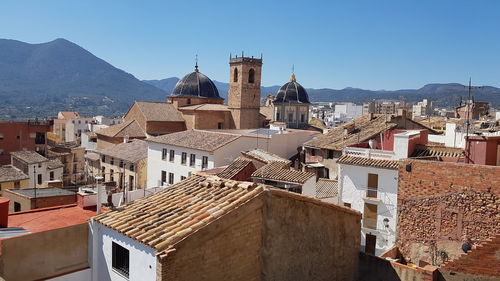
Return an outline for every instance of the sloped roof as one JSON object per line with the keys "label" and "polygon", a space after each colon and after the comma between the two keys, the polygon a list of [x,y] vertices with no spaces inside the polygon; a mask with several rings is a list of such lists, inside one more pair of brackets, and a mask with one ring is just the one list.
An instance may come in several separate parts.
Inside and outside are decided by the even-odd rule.
{"label": "sloped roof", "polygon": [[220,104],[199,104],[197,105],[193,105],[181,107],[178,109],[181,111],[185,110],[202,111],[225,111],[230,112],[230,110],[228,107],[228,105]]}
{"label": "sloped roof", "polygon": [[172,104],[167,102],[156,102],[140,101],[136,101],[133,106],[137,106],[144,116],[147,121],[162,121],[179,122],[183,122],[185,121],[182,116],[181,112]]}
{"label": "sloped roof", "polygon": [[267,118],[265,119],[272,120],[273,118],[273,107],[271,106],[261,106],[260,109],[260,114],[261,114]]}
{"label": "sloped roof", "polygon": [[311,118],[309,122],[309,125],[316,128],[323,129],[327,128],[324,122],[321,120],[317,118]]}
{"label": "sloped roof", "polygon": [[27,151],[21,151],[11,152],[11,155],[19,159],[28,164],[32,164],[37,163],[48,161],[48,159],[38,153],[34,151],[30,151],[26,150]]}
{"label": "sloped roof", "polygon": [[362,166],[368,166],[382,168],[394,169],[398,169],[399,167],[399,161],[395,160],[385,160],[368,158],[352,156],[344,155],[337,160],[338,165],[339,164],[344,164]]}
{"label": "sloped roof", "polygon": [[316,198],[326,198],[337,197],[338,195],[338,181],[333,179],[319,178],[316,184]]}
{"label": "sloped roof", "polygon": [[255,159],[265,163],[268,163],[272,161],[284,162],[285,163],[290,163],[291,161],[280,156],[267,151],[265,151],[261,149],[254,149],[249,151],[241,152],[244,156],[245,156],[249,158]]}
{"label": "sloped roof", "polygon": [[412,157],[431,157],[435,156],[444,157],[461,158],[465,156],[464,150],[460,148],[454,148],[442,146],[436,146],[417,144],[411,156]]}
{"label": "sloped roof", "polygon": [[187,179],[171,186],[153,195],[136,200],[130,204],[113,211],[106,212],[96,216],[94,220],[127,236],[159,251],[164,250],[203,227],[212,222],[263,192],[265,186],[247,182],[228,181],[215,177],[195,175]]}
{"label": "sloped roof", "polygon": [[314,173],[298,171],[299,170],[290,169],[287,163],[276,161],[272,161],[255,171],[252,175],[252,177],[267,179],[278,181],[296,183],[302,184],[315,175]]}
{"label": "sloped roof", "polygon": [[55,169],[64,167],[64,166],[60,160],[58,159],[52,159],[47,163],[47,167],[49,170],[53,170]]}
{"label": "sloped roof", "polygon": [[105,149],[99,151],[100,154],[132,162],[135,162],[145,158],[147,158],[147,151],[148,147],[146,141],[137,139],[135,139],[130,142],[126,143],[121,143]]}
{"label": "sloped roof", "polygon": [[2,182],[17,181],[26,179],[30,178],[20,170],[10,165],[6,165],[8,166],[4,166],[0,167],[0,183]]}
{"label": "sloped roof", "polygon": [[129,120],[121,124],[113,125],[106,128],[100,129],[102,130],[95,131],[96,135],[102,135],[110,137],[123,137],[127,136],[131,138],[135,138],[146,137],[145,133],[140,126],[137,121],[133,120]]}
{"label": "sloped roof", "polygon": [[[397,127],[397,123],[391,123],[389,118],[383,114],[373,114],[373,119],[370,118],[370,114],[366,114],[355,119],[342,126],[333,129],[325,135],[321,135],[305,143],[304,145],[310,147],[314,147],[333,150],[341,150],[347,146],[353,145],[370,139],[384,131],[390,129]],[[347,134],[344,132],[345,128],[354,128],[351,132]],[[386,123],[386,117],[390,121]]]}
{"label": "sloped roof", "polygon": [[189,130],[148,138],[147,141],[170,145],[206,151],[214,151],[219,148],[224,146],[240,137],[240,135],[210,131],[194,130]]}
{"label": "sloped roof", "polygon": [[251,159],[244,157],[239,157],[236,159],[229,165],[223,170],[219,173],[217,175],[221,178],[231,179],[235,176],[246,167],[249,165],[253,165],[252,159]]}
{"label": "sloped roof", "polygon": [[80,118],[80,116],[78,112],[72,111],[60,111],[62,112],[58,112],[63,116],[63,118],[68,120],[71,119]]}

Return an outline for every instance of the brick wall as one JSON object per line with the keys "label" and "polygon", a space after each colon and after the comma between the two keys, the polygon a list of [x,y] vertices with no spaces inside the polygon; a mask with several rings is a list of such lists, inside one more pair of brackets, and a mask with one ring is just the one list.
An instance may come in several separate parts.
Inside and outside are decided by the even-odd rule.
{"label": "brick wall", "polygon": [[447,263],[439,269],[441,280],[455,281],[456,280],[500,280],[499,254],[500,252],[500,234],[497,234],[496,237],[478,246],[474,249],[458,258]]}
{"label": "brick wall", "polygon": [[[496,167],[464,164],[428,161],[408,160],[401,164],[400,171],[398,197],[398,235],[396,244],[405,258],[416,264],[423,262],[435,265],[439,265],[462,254],[461,245],[469,239],[472,243],[478,243],[494,235],[499,232],[500,218],[498,211],[498,198],[500,194],[500,167]],[[411,172],[407,172],[405,167],[411,163]]]}
{"label": "brick wall", "polygon": [[[56,206],[72,204],[76,203],[77,199],[75,194],[73,195],[56,196],[37,198],[36,201],[36,208],[43,208]],[[32,198],[32,208],[35,208],[35,200],[36,199]]]}

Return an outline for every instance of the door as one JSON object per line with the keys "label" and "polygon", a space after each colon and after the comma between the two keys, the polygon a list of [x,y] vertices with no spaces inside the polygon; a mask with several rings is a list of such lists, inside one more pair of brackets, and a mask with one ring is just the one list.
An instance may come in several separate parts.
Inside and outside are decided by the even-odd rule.
{"label": "door", "polygon": [[365,245],[365,253],[373,255],[375,255],[376,243],[376,236],[371,234],[366,234]]}

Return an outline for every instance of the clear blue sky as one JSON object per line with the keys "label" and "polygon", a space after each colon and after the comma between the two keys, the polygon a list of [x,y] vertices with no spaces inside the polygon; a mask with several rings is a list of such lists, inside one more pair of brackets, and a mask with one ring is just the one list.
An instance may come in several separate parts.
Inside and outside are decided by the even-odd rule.
{"label": "clear blue sky", "polygon": [[466,83],[471,75],[474,84],[500,86],[500,1],[493,0],[447,1],[442,0],[386,1],[382,0],[352,1],[250,1],[220,1],[216,0],[194,1],[127,1],[123,0],[39,1],[1,0],[0,5],[0,37],[34,43],[46,42],[58,38],[65,38],[80,45],[97,56],[141,79],[158,79],[175,76],[180,77],[193,70],[195,53],[199,55],[200,70],[216,81],[228,81],[228,58],[230,52],[258,56],[264,53],[263,85],[277,85],[288,81],[292,63],[299,82],[306,87],[320,88],[325,87],[338,89],[350,86],[368,89],[416,88],[430,82],[453,82]]}

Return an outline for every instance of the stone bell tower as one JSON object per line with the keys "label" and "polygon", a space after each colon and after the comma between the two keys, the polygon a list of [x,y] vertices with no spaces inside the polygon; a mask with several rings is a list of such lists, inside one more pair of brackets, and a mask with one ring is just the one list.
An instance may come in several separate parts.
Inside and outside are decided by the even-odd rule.
{"label": "stone bell tower", "polygon": [[251,129],[260,127],[260,106],[262,57],[259,59],[251,57],[237,57],[233,58],[230,58],[230,82],[228,98],[228,107],[231,111],[232,116],[236,129]]}

